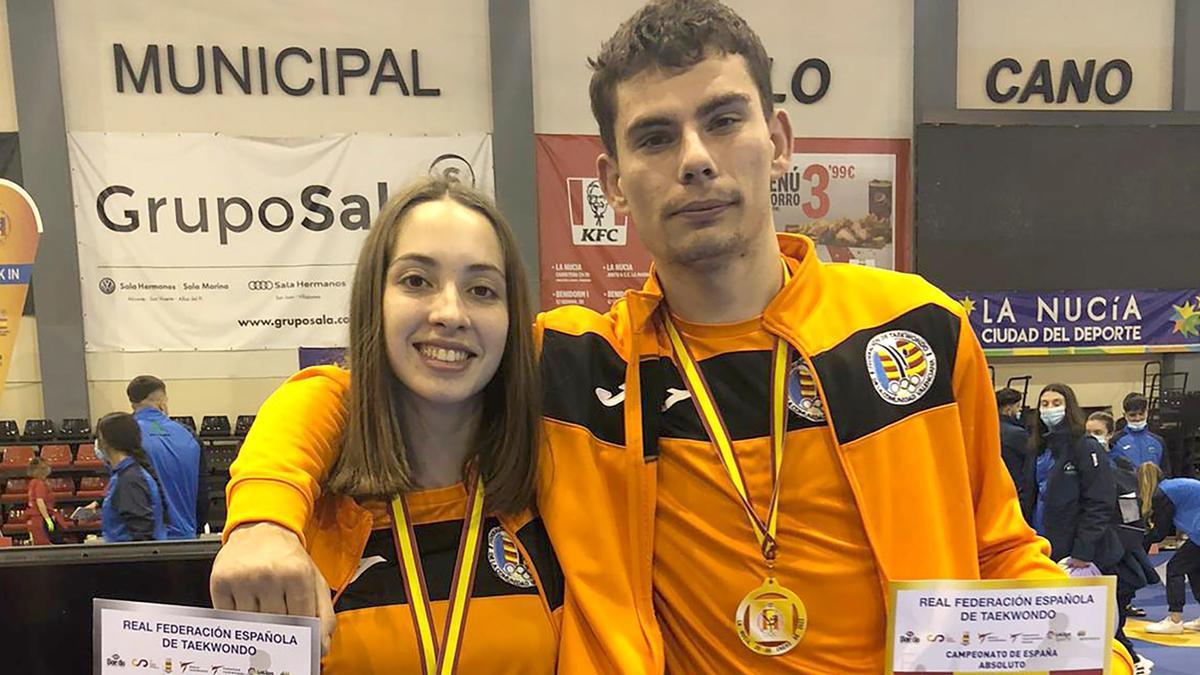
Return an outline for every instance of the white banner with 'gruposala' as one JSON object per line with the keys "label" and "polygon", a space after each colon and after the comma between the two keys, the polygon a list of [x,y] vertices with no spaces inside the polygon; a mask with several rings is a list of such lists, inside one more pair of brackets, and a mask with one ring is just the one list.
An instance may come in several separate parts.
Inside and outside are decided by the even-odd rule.
{"label": "white banner with 'gruposala'", "polygon": [[300,346],[341,346],[347,344],[348,302],[354,264],[371,222],[387,198],[415,178],[430,173],[445,175],[494,193],[491,136],[483,133],[445,137],[401,137],[384,134],[349,134],[300,139],[257,139],[201,133],[167,134],[73,132],[69,140],[87,351],[116,351],[290,349]]}

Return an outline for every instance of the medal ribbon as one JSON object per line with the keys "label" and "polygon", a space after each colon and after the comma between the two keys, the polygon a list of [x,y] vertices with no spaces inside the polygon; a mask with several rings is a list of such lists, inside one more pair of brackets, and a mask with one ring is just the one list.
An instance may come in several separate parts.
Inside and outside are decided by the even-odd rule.
{"label": "medal ribbon", "polygon": [[[736,456],[728,429],[697,363],[667,312],[664,322],[676,361],[701,420],[747,516],[768,566],[773,566],[776,554],[776,539],[780,485],[780,470],[783,462],[786,413],[785,401],[788,346],[784,340],[777,338],[773,349],[771,379],[771,429],[772,477],[773,487],[766,523],[761,519],[755,510]],[[790,280],[790,272],[784,264],[784,285]]]}
{"label": "medal ribbon", "polygon": [[482,532],[483,497],[484,489],[480,477],[473,488],[469,491],[464,522],[449,599],[450,604],[444,629],[441,635],[443,647],[439,649],[439,636],[434,632],[432,611],[411,519],[403,496],[393,499],[391,505],[394,533],[401,563],[400,567],[416,629],[418,646],[424,675],[450,675],[456,672],[463,636],[466,615],[472,589]]}

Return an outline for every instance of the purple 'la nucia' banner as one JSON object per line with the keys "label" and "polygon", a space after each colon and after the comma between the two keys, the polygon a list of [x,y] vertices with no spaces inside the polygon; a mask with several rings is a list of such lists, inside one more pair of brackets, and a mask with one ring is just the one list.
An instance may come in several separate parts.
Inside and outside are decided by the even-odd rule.
{"label": "purple 'la nucia' banner", "polygon": [[1200,351],[1200,288],[1180,290],[1118,290],[1039,292],[961,292],[952,294],[967,310],[973,327],[985,351],[991,355],[1048,355],[1082,353],[1132,353]]}

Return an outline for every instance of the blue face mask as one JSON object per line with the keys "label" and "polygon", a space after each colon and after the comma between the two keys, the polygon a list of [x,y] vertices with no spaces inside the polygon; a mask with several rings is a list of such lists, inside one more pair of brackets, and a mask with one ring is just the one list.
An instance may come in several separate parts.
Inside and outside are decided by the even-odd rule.
{"label": "blue face mask", "polygon": [[1137,432],[1144,431],[1147,427],[1147,421],[1142,421],[1140,422],[1130,422],[1126,425],[1130,431]]}
{"label": "blue face mask", "polygon": [[1053,429],[1061,423],[1065,417],[1066,411],[1065,407],[1058,407],[1056,408],[1042,408],[1040,411],[1040,416],[1043,422],[1049,429]]}
{"label": "blue face mask", "polygon": [[93,445],[93,452],[96,458],[103,463],[107,465],[107,460],[105,455],[100,448],[98,444]]}

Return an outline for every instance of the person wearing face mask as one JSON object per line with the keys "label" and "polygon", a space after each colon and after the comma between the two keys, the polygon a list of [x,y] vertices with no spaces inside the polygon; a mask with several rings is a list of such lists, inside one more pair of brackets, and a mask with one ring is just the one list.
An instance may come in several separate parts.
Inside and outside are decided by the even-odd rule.
{"label": "person wearing face mask", "polygon": [[[141,433],[137,422],[132,415],[124,413],[110,413],[99,420],[96,427],[96,441],[93,447],[97,458],[104,462],[110,472],[110,481],[103,502],[99,505],[102,516],[102,534],[105,542],[120,542],[162,540],[167,538],[165,519],[167,511],[158,479],[141,443]],[[96,508],[94,501],[88,508]]]}
{"label": "person wearing face mask", "polygon": [[1001,455],[1016,488],[1022,512],[1027,522],[1033,524],[1034,508],[1037,494],[1036,459],[1028,450],[1029,432],[1020,420],[1022,401],[1022,394],[1011,387],[996,391],[996,399],[1000,417]]}
{"label": "person wearing face mask", "polygon": [[1129,393],[1123,401],[1126,425],[1122,430],[1113,435],[1110,441],[1110,454],[1115,457],[1125,457],[1135,469],[1148,462],[1158,465],[1166,476],[1172,475],[1167,465],[1168,457],[1164,450],[1164,442],[1162,438],[1148,430],[1148,399],[1139,393]]}
{"label": "person wearing face mask", "polygon": [[1086,422],[1085,429],[1088,435],[1096,439],[1106,450],[1110,447],[1109,443],[1113,433],[1114,423],[1114,419],[1109,413],[1102,411],[1097,411],[1089,415]]}
{"label": "person wearing face mask", "polygon": [[[1125,457],[1112,452],[1110,444],[1114,428],[1114,419],[1108,412],[1098,411],[1089,415],[1086,425],[1087,434],[1094,438],[1109,450],[1108,455],[1118,493],[1118,507],[1114,512],[1114,522],[1117,526],[1123,545],[1127,552],[1146,552],[1144,546],[1140,543],[1145,531],[1145,524],[1137,513],[1131,513],[1131,507],[1128,503],[1122,508],[1119,500],[1137,501],[1138,479],[1134,465]],[[1124,608],[1127,615],[1133,617],[1146,617],[1146,611],[1131,604]],[[1149,566],[1148,558],[1143,561],[1139,557],[1139,562]]]}
{"label": "person wearing face mask", "polygon": [[1039,394],[1040,423],[1033,429],[1030,441],[1031,450],[1038,453],[1039,473],[1038,530],[1051,544],[1051,557],[1070,571],[1094,565],[1102,573],[1117,576],[1117,603],[1119,622],[1115,636],[1129,651],[1137,664],[1139,658],[1123,630],[1129,604],[1138,588],[1158,580],[1145,556],[1128,555],[1120,539],[1115,513],[1118,506],[1116,481],[1100,440],[1086,432],[1085,418],[1074,391],[1066,384],[1049,384]]}

